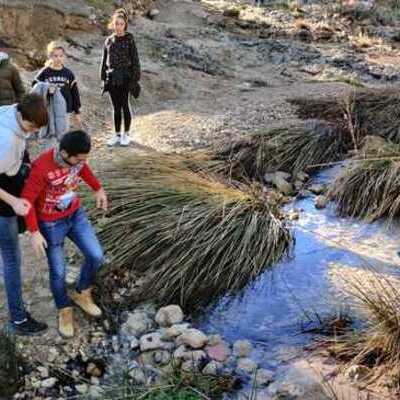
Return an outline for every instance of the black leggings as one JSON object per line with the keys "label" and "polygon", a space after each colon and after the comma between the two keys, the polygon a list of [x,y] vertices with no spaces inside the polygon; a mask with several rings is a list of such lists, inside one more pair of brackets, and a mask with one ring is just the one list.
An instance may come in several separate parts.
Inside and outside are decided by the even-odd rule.
{"label": "black leggings", "polygon": [[113,108],[114,124],[115,130],[117,133],[121,132],[122,112],[123,110],[124,118],[124,122],[125,132],[129,132],[132,118],[131,115],[129,103],[129,92],[128,88],[121,86],[115,86],[111,87],[109,92]]}

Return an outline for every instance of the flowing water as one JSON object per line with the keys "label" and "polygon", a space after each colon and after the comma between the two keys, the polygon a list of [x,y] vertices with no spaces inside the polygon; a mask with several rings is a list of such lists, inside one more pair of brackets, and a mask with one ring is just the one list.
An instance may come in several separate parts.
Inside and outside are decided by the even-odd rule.
{"label": "flowing water", "polygon": [[[292,207],[302,210],[300,219],[293,224],[296,241],[292,257],[284,260],[276,266],[262,274],[258,279],[237,295],[223,298],[196,321],[200,328],[209,333],[219,333],[230,342],[244,338],[250,340],[255,346],[257,351],[253,355],[262,367],[275,369],[285,364],[313,339],[313,335],[302,333],[301,322],[313,317],[315,312],[322,315],[336,311],[351,304],[351,299],[343,290],[343,284],[339,278],[359,273],[363,276],[369,273],[364,268],[370,266],[390,276],[400,273],[397,251],[400,247],[400,226],[395,226],[388,229],[381,221],[370,224],[347,218],[340,218],[336,216],[332,205],[323,210],[317,210],[314,205],[314,196],[296,201]],[[340,166],[319,173],[312,179],[316,183],[328,183],[338,172]]]}

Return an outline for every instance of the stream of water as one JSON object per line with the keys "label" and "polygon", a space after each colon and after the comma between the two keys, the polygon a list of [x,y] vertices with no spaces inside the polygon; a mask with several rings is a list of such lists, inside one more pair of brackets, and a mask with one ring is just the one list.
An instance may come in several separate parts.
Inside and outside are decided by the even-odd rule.
{"label": "stream of water", "polygon": [[[347,218],[340,218],[336,215],[332,205],[323,210],[317,210],[314,205],[314,196],[296,201],[291,207],[301,210],[300,219],[293,225],[296,241],[292,257],[286,259],[264,273],[254,282],[237,295],[224,298],[200,316],[196,322],[200,328],[209,333],[218,333],[231,342],[240,339],[248,339],[256,346],[254,357],[262,367],[275,369],[283,365],[313,339],[312,334],[302,334],[300,323],[316,312],[320,315],[333,312],[350,304],[350,297],[345,295],[339,278],[350,273],[367,273],[363,268],[370,266],[388,275],[398,275],[400,260],[397,255],[400,244],[400,226],[388,228],[380,222],[370,224]],[[319,173],[312,180],[316,183],[328,183],[338,172],[340,166]]]}

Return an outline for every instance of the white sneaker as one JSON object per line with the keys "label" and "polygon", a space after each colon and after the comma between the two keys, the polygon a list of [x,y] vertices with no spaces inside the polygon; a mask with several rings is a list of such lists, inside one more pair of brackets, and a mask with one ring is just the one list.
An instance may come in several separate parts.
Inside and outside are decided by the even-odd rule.
{"label": "white sneaker", "polygon": [[107,145],[110,146],[115,146],[121,142],[121,138],[120,134],[116,134],[110,138],[107,142]]}
{"label": "white sneaker", "polygon": [[125,133],[122,133],[120,141],[120,145],[123,146],[127,146],[129,145],[131,140],[129,136],[128,137],[128,133],[124,132]]}

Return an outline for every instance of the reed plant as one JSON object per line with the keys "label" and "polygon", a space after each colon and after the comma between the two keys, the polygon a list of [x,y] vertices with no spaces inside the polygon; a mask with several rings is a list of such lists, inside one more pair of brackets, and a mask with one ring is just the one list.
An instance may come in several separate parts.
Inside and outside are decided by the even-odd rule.
{"label": "reed plant", "polygon": [[330,124],[320,121],[308,121],[308,122],[289,127],[270,129],[254,133],[245,138],[215,150],[211,150],[209,159],[222,161],[226,164],[225,172],[230,174],[235,179],[247,178],[248,180],[254,178],[261,178],[266,172],[283,171],[293,174],[306,170],[312,170],[315,165],[341,160],[343,155],[342,135]]}
{"label": "reed plant", "polygon": [[349,162],[347,166],[331,184],[328,191],[328,196],[336,203],[338,213],[343,216],[350,216],[373,221],[385,216],[389,224],[400,212],[400,146],[380,138],[367,137],[364,145]]}
{"label": "reed plant", "polygon": [[275,263],[290,249],[292,237],[277,206],[268,204],[259,185],[238,183],[202,169],[199,161],[181,156],[153,153],[134,157],[117,162],[103,172],[103,182],[111,200],[111,205],[108,215],[104,218],[94,215],[99,236],[112,265],[106,272],[110,276],[125,274],[132,277],[144,272],[149,276],[141,291],[141,297],[154,299],[164,304],[174,301],[184,306],[195,306],[210,302],[219,295],[240,289],[271,265]]}

